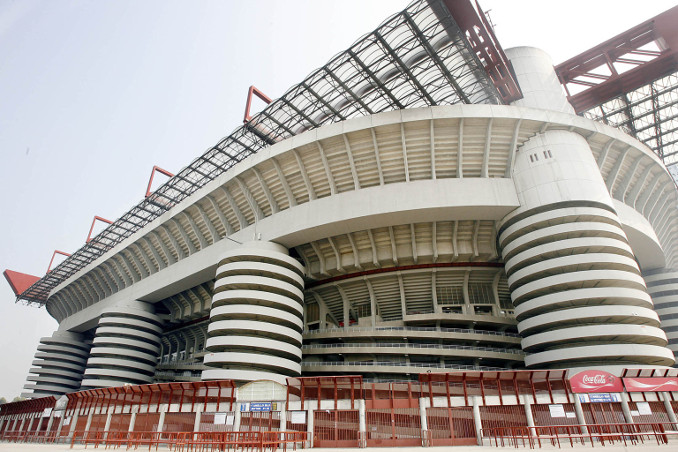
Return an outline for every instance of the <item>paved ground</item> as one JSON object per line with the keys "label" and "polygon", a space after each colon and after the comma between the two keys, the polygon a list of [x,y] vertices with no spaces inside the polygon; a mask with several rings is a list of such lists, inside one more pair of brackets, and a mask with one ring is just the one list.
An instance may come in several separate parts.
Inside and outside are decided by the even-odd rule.
{"label": "paved ground", "polygon": [[[383,452],[387,451],[408,452],[504,452],[529,451],[529,448],[499,448],[488,446],[458,446],[454,447],[433,447],[429,448],[413,447],[391,448],[371,448],[365,449],[365,452]],[[0,451],[33,452],[70,451],[69,450],[95,450],[92,445],[87,449],[83,446],[76,445],[73,449],[68,445],[60,444],[28,444],[0,443]],[[604,448],[598,445],[595,449],[606,452],[670,452],[678,450],[678,440],[672,440],[668,445],[658,445],[655,443],[647,443],[634,446],[605,445]],[[314,452],[337,452],[343,449],[323,449],[317,448],[311,450]],[[583,446],[579,445],[573,449],[591,450],[591,445]],[[560,449],[549,446],[545,446],[543,449],[555,451]],[[168,452],[169,448],[159,447],[158,452]],[[569,445],[564,446],[562,450],[572,450]],[[147,449],[140,446],[139,451],[143,451]],[[126,449],[120,448],[121,451]]]}

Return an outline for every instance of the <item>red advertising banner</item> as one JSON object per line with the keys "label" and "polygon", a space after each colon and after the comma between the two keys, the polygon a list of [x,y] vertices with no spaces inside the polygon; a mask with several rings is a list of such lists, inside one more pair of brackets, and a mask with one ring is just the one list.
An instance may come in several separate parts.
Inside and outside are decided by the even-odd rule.
{"label": "red advertising banner", "polygon": [[629,392],[645,392],[678,391],[678,377],[657,377],[653,378],[623,378],[623,383],[628,393]]}
{"label": "red advertising banner", "polygon": [[576,374],[569,379],[571,388],[574,393],[608,393],[623,392],[623,387],[622,382],[620,378],[602,370],[587,370]]}

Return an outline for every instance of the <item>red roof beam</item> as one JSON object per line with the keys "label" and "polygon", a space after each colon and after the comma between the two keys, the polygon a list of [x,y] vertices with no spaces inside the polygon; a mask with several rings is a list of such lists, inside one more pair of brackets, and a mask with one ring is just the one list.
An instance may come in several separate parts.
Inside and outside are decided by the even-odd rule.
{"label": "red roof beam", "polygon": [[175,175],[157,166],[154,166],[148,183],[147,190],[145,196],[146,198],[150,196],[151,192],[151,188],[155,173],[158,172],[171,178]]}
{"label": "red roof beam", "polygon": [[92,237],[91,237],[95,224],[97,220],[108,224],[112,224],[112,221],[103,218],[98,216],[94,216],[86,241],[86,243],[89,243],[92,239]]}
{"label": "red roof beam", "polygon": [[243,123],[248,123],[252,117],[250,113],[252,98],[253,95],[255,95],[261,100],[267,104],[269,104],[273,101],[261,91],[252,85],[249,89],[246,104],[244,115]]}
{"label": "red roof beam", "polygon": [[[678,69],[678,26],[678,6],[677,6],[610,39],[558,65],[556,71],[569,96],[568,98],[578,114],[621,95],[632,91]],[[568,83],[587,87],[582,91],[575,94],[570,93]],[[620,74],[615,64],[632,65],[636,66]],[[654,42],[659,50],[642,49],[642,47]],[[610,74],[600,74],[603,66]],[[594,80],[601,80],[596,84]]]}
{"label": "red roof beam", "polygon": [[476,10],[470,0],[444,0],[445,5],[464,34],[467,40],[503,99],[507,103],[522,98],[522,94],[516,80],[512,66],[500,45],[493,31],[477,1],[475,1]]}
{"label": "red roof beam", "polygon": [[60,254],[64,256],[69,257],[72,255],[70,254],[62,251],[56,250],[55,250],[51,259],[46,273],[48,273],[51,271],[51,267],[55,258],[57,254]]}

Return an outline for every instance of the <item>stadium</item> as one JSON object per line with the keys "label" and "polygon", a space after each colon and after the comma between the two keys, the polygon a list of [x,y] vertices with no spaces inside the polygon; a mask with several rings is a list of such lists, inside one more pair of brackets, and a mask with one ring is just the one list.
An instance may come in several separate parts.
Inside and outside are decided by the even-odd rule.
{"label": "stadium", "polygon": [[[161,433],[269,430],[308,433],[315,446],[475,444],[482,432],[512,419],[516,428],[550,425],[555,417],[574,425],[676,423],[675,353],[678,349],[678,190],[669,168],[675,163],[677,39],[672,30],[678,11],[676,7],[554,68],[548,54],[532,47],[502,49],[482,11],[467,1],[417,0],[273,101],[252,86],[243,124],[175,175],[158,168],[169,180],[41,278],[8,270],[4,272],[19,301],[45,306],[60,328],[40,341],[23,395],[30,401],[2,406],[0,429],[5,438],[61,438],[100,432],[91,441],[113,440],[112,432],[153,432],[148,441],[170,442]],[[269,104],[258,114],[248,113],[253,95]],[[400,431],[381,432],[398,418]],[[616,62],[634,67],[618,74]],[[575,384],[581,372],[596,374]],[[608,395],[598,404],[589,393]]]}

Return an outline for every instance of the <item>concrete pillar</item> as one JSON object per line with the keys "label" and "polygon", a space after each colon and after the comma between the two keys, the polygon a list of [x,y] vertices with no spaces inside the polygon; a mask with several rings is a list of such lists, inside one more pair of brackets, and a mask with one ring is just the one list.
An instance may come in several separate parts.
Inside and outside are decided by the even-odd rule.
{"label": "concrete pillar", "polygon": [[670,397],[669,393],[665,392],[661,392],[660,394],[659,392],[660,397],[662,400],[666,411],[668,416],[671,423],[678,424],[678,420],[676,417],[676,415],[670,402]]}
{"label": "concrete pillar", "polygon": [[136,423],[137,412],[135,411],[131,413],[130,423],[128,428],[128,432],[132,432],[134,431],[135,421]]}
{"label": "concrete pillar", "polygon": [[314,429],[314,422],[313,411],[309,406],[306,412],[307,420],[307,433],[309,441],[309,447],[313,447],[313,443],[314,437],[313,439]]}
{"label": "concrete pillar", "polygon": [[574,400],[575,412],[577,417],[578,423],[582,425],[581,430],[581,434],[588,435],[588,428],[584,425],[586,425],[586,420],[580,400],[578,394],[574,394]]}
{"label": "concrete pillar", "polygon": [[482,435],[481,437],[482,422],[480,412],[480,399],[477,395],[472,397],[473,407],[473,415],[478,445],[482,445]]}
{"label": "concrete pillar", "polygon": [[419,400],[420,415],[421,423],[422,438],[424,439],[422,446],[430,446],[429,442],[427,416],[427,412],[426,414],[427,409],[428,399],[425,397],[421,397]]}
{"label": "concrete pillar", "polygon": [[195,432],[199,432],[200,430],[201,416],[202,413],[201,408],[199,406],[195,414],[195,419],[193,431]]}
{"label": "concrete pillar", "polygon": [[[57,426],[57,430],[56,431],[58,435],[61,432],[63,424],[65,420],[65,411],[62,412],[60,412],[59,417],[58,415],[59,419]],[[69,434],[70,436],[70,431]]]}
{"label": "concrete pillar", "polygon": [[234,418],[233,431],[239,431],[240,429],[241,417],[240,404],[236,403],[236,409],[234,414]]}
{"label": "concrete pillar", "polygon": [[55,416],[55,410],[52,410],[52,411],[49,418],[46,429],[45,434],[49,434],[51,431],[51,427],[52,427]]}
{"label": "concrete pillar", "polygon": [[[203,359],[206,369],[202,371],[201,380],[215,380],[228,379],[246,381],[266,379],[285,385],[287,376],[300,375],[302,352],[304,267],[291,256],[286,248],[273,242],[252,241],[222,255],[216,274],[210,314],[210,322],[206,348],[210,352]],[[279,356],[279,350],[285,350],[286,357]],[[227,353],[224,348],[234,346]]]}
{"label": "concrete pillar", "polygon": [[360,399],[358,404],[359,416],[359,432],[363,432],[363,434],[366,434],[367,430],[366,421],[366,410],[365,401],[364,399]]}
{"label": "concrete pillar", "polygon": [[29,420],[28,426],[26,430],[28,432],[30,432],[34,422],[35,418],[34,417],[30,417]]}
{"label": "concrete pillar", "polygon": [[624,416],[625,419],[627,423],[634,423],[630,410],[628,403],[628,397],[627,393],[620,393],[621,403],[622,409]]}
{"label": "concrete pillar", "polygon": [[104,432],[108,432],[112,420],[113,412],[114,411],[112,411],[108,413],[104,429]]}
{"label": "concrete pillar", "polygon": [[18,428],[19,431],[22,431],[23,429],[24,424],[25,424],[26,419],[24,416],[21,420],[20,424]]}
{"label": "concrete pillar", "polygon": [[157,432],[162,432],[163,430],[164,425],[164,421],[168,407],[164,407],[161,412],[159,418],[157,430]]}
{"label": "concrete pillar", "polygon": [[535,428],[534,430],[535,425],[531,408],[531,403],[528,395],[523,395],[523,404],[526,416],[527,424],[529,428],[529,436],[535,436]]}
{"label": "concrete pillar", "polygon": [[89,414],[87,420],[85,428],[86,431],[89,431],[91,424],[93,416],[95,410],[91,409]]}
{"label": "concrete pillar", "polygon": [[[78,416],[77,412],[74,413],[70,420],[69,429],[69,433],[68,438],[72,438],[74,434],[76,428]],[[90,413],[85,430],[87,431],[89,430],[93,413]],[[62,417],[62,422],[66,422],[66,411],[64,410]]]}

